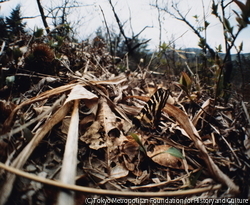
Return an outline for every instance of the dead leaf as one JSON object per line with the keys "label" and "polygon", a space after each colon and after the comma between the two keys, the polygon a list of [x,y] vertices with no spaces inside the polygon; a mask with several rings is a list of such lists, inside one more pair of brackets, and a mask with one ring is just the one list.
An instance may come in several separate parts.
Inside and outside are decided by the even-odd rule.
{"label": "dead leaf", "polygon": [[51,107],[49,106],[40,106],[42,107],[37,107],[33,108],[36,113],[36,115],[38,115],[42,114],[42,113],[47,111],[51,109]]}
{"label": "dead leaf", "polygon": [[113,133],[115,137],[119,137],[120,133],[116,126],[117,122],[117,117],[114,113],[110,108],[111,107],[107,104],[107,100],[105,98],[101,98],[100,101],[100,105],[99,112],[97,118],[103,127],[106,134],[108,134]]}
{"label": "dead leaf", "polygon": [[177,169],[185,169],[183,165],[183,163],[182,159],[179,158],[174,156],[169,153],[166,152],[168,149],[172,147],[173,146],[165,145],[158,145],[160,146],[156,146],[152,152],[147,152],[148,156],[155,162],[158,164],[163,165],[161,166],[169,167]]}
{"label": "dead leaf", "polygon": [[66,117],[62,120],[61,131],[63,133],[67,135],[70,123],[71,119],[72,118],[68,116]]}
{"label": "dead leaf", "polygon": [[127,176],[129,172],[122,164],[118,163],[116,163],[116,166],[112,167],[111,170],[110,177],[113,178],[117,179],[123,177]]}
{"label": "dead leaf", "polygon": [[125,73],[121,73],[120,75],[109,79],[110,80],[98,81],[91,81],[91,84],[95,85],[96,83],[96,85],[101,84],[105,84],[112,85],[110,84],[116,85],[121,83],[127,81],[127,77],[123,74]]}
{"label": "dead leaf", "polygon": [[209,99],[205,101],[201,107],[201,108],[193,118],[192,121],[193,125],[196,126],[198,122],[198,121],[204,112],[204,111],[208,111],[209,107],[211,103],[211,99]]}
{"label": "dead leaf", "polygon": [[[98,96],[87,90],[87,89],[80,85],[75,85],[71,91],[66,101],[65,100],[65,104],[70,101],[80,99],[84,99],[93,100],[95,102],[97,102],[98,98]],[[93,103],[92,100],[90,104],[94,104]],[[92,107],[91,105],[90,107]]]}
{"label": "dead leaf", "polygon": [[134,171],[135,169],[135,165],[132,161],[131,163],[131,160],[128,159],[127,155],[123,155],[124,164],[126,168],[130,171]]}
{"label": "dead leaf", "polygon": [[124,143],[122,147],[122,152],[123,150],[124,154],[126,154],[130,160],[131,161],[133,160],[135,156],[137,156],[139,149],[140,146],[139,145],[131,135],[128,135],[127,137],[126,135],[127,141],[124,141]]}
{"label": "dead leaf", "polygon": [[81,136],[80,139],[82,141],[89,145],[90,148],[96,150],[101,149],[99,148],[107,147],[105,139],[103,138],[102,137],[99,131],[101,129],[101,125],[100,125],[99,121],[95,121],[84,134],[84,135]]}
{"label": "dead leaf", "polygon": [[92,112],[91,114],[86,116],[81,120],[79,124],[80,126],[80,131],[82,132],[88,128],[95,120],[95,116]]}

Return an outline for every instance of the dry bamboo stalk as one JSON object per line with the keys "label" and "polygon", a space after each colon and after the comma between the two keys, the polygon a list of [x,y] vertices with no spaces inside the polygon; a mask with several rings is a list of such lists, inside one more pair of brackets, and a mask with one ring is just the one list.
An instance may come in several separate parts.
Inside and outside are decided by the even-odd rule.
{"label": "dry bamboo stalk", "polygon": [[[64,155],[63,160],[61,172],[60,176],[60,180],[62,183],[74,185],[75,183],[76,172],[77,162],[78,139],[78,133],[79,117],[78,108],[79,104],[79,100],[75,100],[74,104],[74,108],[72,113],[71,120],[68,132]],[[73,191],[69,191],[65,192],[66,191],[61,190],[58,196],[58,199],[57,204],[60,205],[73,205],[74,203],[74,193]]]}
{"label": "dry bamboo stalk", "polygon": [[[63,119],[70,109],[72,103],[68,103],[66,104],[60,108],[58,110],[43,126],[40,130],[26,146],[14,161],[12,165],[14,167],[18,169],[22,168],[22,167],[25,163],[33,151],[44,137],[52,128],[52,127],[58,123]],[[0,191],[1,195],[0,196],[0,204],[5,204],[12,190],[14,181],[15,181],[15,175],[8,173],[6,177],[6,179]],[[59,100],[61,101],[61,97]]]}
{"label": "dry bamboo stalk", "polygon": [[113,196],[134,197],[141,197],[145,198],[156,197],[169,197],[180,196],[184,196],[202,193],[206,192],[210,192],[214,190],[219,190],[222,186],[219,184],[203,188],[198,188],[186,190],[171,191],[149,192],[142,192],[124,191],[106,190],[82,186],[65,184],[55,180],[52,180],[37,176],[33,174],[30,174],[15,168],[5,165],[4,164],[0,162],[0,168],[2,168],[10,172],[29,179],[42,183],[52,186],[53,186],[65,189],[77,191],[85,193],[101,195],[109,196]]}

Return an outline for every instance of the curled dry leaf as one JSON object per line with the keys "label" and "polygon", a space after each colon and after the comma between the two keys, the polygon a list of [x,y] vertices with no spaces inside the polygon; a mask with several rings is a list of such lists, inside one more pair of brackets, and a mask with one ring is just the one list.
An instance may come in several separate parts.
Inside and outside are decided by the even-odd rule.
{"label": "curled dry leaf", "polygon": [[79,124],[80,126],[80,131],[82,132],[88,128],[95,120],[95,116],[92,112],[92,114],[88,115],[81,120]]}
{"label": "curled dry leaf", "polygon": [[99,149],[107,146],[106,144],[106,140],[103,138],[102,138],[100,133],[99,132],[100,128],[101,130],[101,126],[99,122],[100,121],[95,121],[80,138],[80,140],[86,143],[87,144],[89,144],[89,147],[92,149],[97,150]]}
{"label": "curled dry leaf", "polygon": [[117,122],[117,117],[110,108],[111,107],[107,104],[107,100],[105,98],[101,98],[100,103],[100,107],[99,112],[97,118],[101,124],[104,128],[105,133],[109,135],[109,134],[113,134],[115,137],[119,137],[120,133],[116,126]]}
{"label": "curled dry leaf", "polygon": [[147,152],[147,155],[155,162],[160,165],[167,167],[169,167],[177,169],[185,169],[183,163],[182,159],[179,158],[174,156],[167,152],[166,151],[172,147],[168,145],[158,145],[160,146],[156,146],[152,152]]}

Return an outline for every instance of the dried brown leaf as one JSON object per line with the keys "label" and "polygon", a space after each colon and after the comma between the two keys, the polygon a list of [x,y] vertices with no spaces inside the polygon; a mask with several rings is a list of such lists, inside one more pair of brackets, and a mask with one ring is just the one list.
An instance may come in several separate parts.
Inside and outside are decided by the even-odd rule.
{"label": "dried brown leaf", "polygon": [[86,143],[87,144],[89,144],[89,147],[92,149],[97,150],[99,149],[107,146],[106,144],[106,140],[102,137],[99,131],[101,129],[101,125],[100,125],[99,121],[95,121],[80,138],[80,140]]}
{"label": "dried brown leaf", "polygon": [[147,155],[155,162],[160,165],[177,169],[185,169],[183,164],[182,159],[179,158],[174,156],[169,153],[165,152],[172,146],[168,145],[157,145],[159,146],[155,146],[153,151],[151,152],[152,151],[147,152]]}
{"label": "dried brown leaf", "polygon": [[63,133],[67,135],[68,133],[70,123],[71,119],[72,118],[68,116],[66,117],[62,120],[61,131]]}
{"label": "dried brown leaf", "polygon": [[97,119],[104,128],[105,133],[109,135],[111,132],[117,136],[115,137],[119,137],[120,134],[119,131],[115,131],[117,130],[116,123],[117,125],[117,117],[114,113],[110,108],[111,107],[107,104],[107,100],[105,98],[101,98],[100,103],[99,113],[98,114]]}
{"label": "dried brown leaf", "polygon": [[139,149],[140,146],[139,145],[131,135],[126,136],[127,140],[123,143],[122,149],[121,151],[125,153],[123,154],[126,154],[130,160],[131,162],[135,157],[136,156],[137,156]]}
{"label": "dried brown leaf", "polygon": [[118,163],[115,163],[117,164],[113,167],[111,169],[110,177],[116,179],[127,176],[129,172],[122,164]]}
{"label": "dried brown leaf", "polygon": [[52,108],[49,106],[40,106],[42,107],[37,107],[33,108],[36,113],[36,115],[39,115],[49,110],[50,109]]}
{"label": "dried brown leaf", "polygon": [[124,154],[123,156],[123,161],[126,168],[130,171],[134,171],[135,169],[135,164],[128,159],[127,158]]}
{"label": "dried brown leaf", "polygon": [[95,120],[95,116],[92,112],[92,114],[85,116],[80,122],[80,131],[82,132],[88,128]]}
{"label": "dried brown leaf", "polygon": [[[87,89],[80,85],[75,85],[72,89],[72,90],[69,95],[66,101],[65,100],[65,104],[70,101],[79,99],[94,100],[90,102],[89,105],[91,105],[95,104],[93,103],[98,101],[98,96],[87,90]],[[88,107],[90,108],[93,106]]]}

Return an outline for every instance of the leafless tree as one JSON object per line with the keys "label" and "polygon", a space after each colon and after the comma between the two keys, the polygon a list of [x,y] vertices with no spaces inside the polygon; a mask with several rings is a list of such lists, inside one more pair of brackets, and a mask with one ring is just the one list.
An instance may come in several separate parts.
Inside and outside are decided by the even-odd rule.
{"label": "leafless tree", "polygon": [[44,10],[41,4],[40,0],[37,0],[38,9],[39,9],[41,16],[43,24],[48,35],[50,32],[50,30],[47,22],[46,17],[44,13]]}
{"label": "leafless tree", "polygon": [[[229,89],[231,76],[232,71],[233,67],[231,56],[231,50],[235,45],[235,41],[242,29],[246,28],[248,24],[250,24],[249,18],[250,16],[250,0],[247,0],[245,4],[240,1],[236,0],[219,0],[216,2],[213,0],[211,7],[211,13],[217,17],[223,28],[222,32],[224,36],[224,42],[226,50],[226,54],[222,61],[223,62],[219,64],[220,70],[219,78],[217,82],[216,96],[217,94],[218,88],[221,81],[223,75],[223,79],[224,89]],[[203,8],[203,23],[204,23],[202,27],[196,27],[186,18],[190,10],[185,13],[179,10],[179,4],[172,1],[171,4],[171,8],[168,6],[163,6],[159,8],[158,4],[154,5],[156,8],[166,12],[176,19],[181,21],[185,23],[200,39],[199,46],[203,48],[203,52],[206,53],[206,49],[208,50],[212,58],[215,60],[216,54],[213,48],[209,45],[207,41],[206,30],[210,23],[206,21],[203,1],[202,0]],[[235,15],[238,25],[235,30],[233,30],[234,26],[231,26],[229,19],[231,16],[226,16],[226,9],[230,8],[228,6],[234,3],[237,4],[241,11],[240,14],[234,10],[233,11]],[[221,13],[217,11],[220,9]],[[231,7],[229,10],[232,12]],[[197,20],[199,18],[196,16]]]}
{"label": "leafless tree", "polygon": [[111,7],[117,24],[119,28],[120,32],[124,39],[126,47],[127,47],[128,55],[131,55],[134,51],[135,50],[141,46],[148,43],[151,40],[149,39],[142,42],[138,42],[138,36],[149,26],[144,27],[138,34],[134,35],[131,36],[133,37],[128,37],[128,35],[126,35],[124,28],[124,24],[121,23],[120,18],[119,18],[112,2],[112,0],[109,0],[109,3]]}
{"label": "leafless tree", "polygon": [[[82,4],[76,0],[63,0],[62,3],[54,2],[56,1],[51,1],[51,5],[47,6],[42,5],[40,0],[37,0],[37,4],[40,12],[43,23],[47,33],[51,33],[50,32],[48,20],[49,18],[52,23],[52,24],[57,31],[57,32],[61,32],[62,35],[66,35],[69,31],[69,26],[72,22],[69,20],[69,16],[79,8],[80,8],[84,5]],[[75,24],[79,23],[80,19],[80,18],[74,20],[74,24]]]}
{"label": "leafless tree", "polygon": [[156,0],[155,5],[157,9],[158,14],[158,18],[159,30],[159,49],[161,45],[162,44],[161,39],[162,41],[162,28],[161,15],[161,11],[158,5],[158,0]]}
{"label": "leafless tree", "polygon": [[[199,28],[197,28],[193,25],[190,22],[187,18],[188,13],[189,15],[190,10],[189,10],[185,13],[181,12],[179,8],[179,3],[175,3],[173,0],[171,3],[171,7],[173,10],[172,12],[168,5],[162,6],[164,7],[159,7],[159,5],[158,4],[154,5],[158,10],[161,10],[167,13],[176,19],[181,21],[185,23],[198,37],[201,40],[199,41],[203,41],[205,49],[209,49],[208,50],[213,58],[215,57],[215,53],[214,51],[206,41],[205,36],[203,36],[201,32],[200,33]],[[207,23],[204,27],[205,30],[208,25],[207,26]]]}

